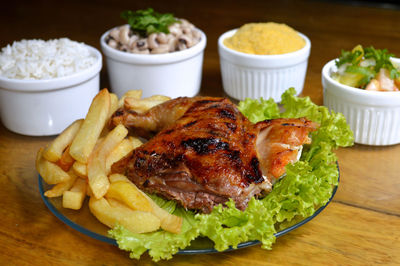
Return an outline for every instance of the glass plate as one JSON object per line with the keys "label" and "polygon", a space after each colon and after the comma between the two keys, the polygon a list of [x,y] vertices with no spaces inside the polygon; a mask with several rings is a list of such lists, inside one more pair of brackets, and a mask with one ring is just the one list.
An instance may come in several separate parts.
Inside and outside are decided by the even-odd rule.
{"label": "glass plate", "polygon": [[[38,181],[40,194],[45,204],[54,215],[63,222],[74,229],[90,237],[113,245],[117,245],[116,241],[108,236],[107,231],[110,229],[98,221],[90,212],[87,202],[84,203],[82,208],[79,211],[62,208],[62,197],[52,198],[47,198],[43,193],[51,187],[45,183],[39,174]],[[203,237],[197,237],[191,244],[191,245],[184,249],[179,251],[178,254],[203,254],[220,252],[213,248],[213,243],[210,239]],[[275,236],[279,237],[303,225],[311,220],[315,217],[330,203],[336,192],[338,186],[335,186],[328,202],[323,206],[316,210],[313,215],[283,230],[276,233]],[[249,241],[241,243],[237,246],[237,249],[253,246],[262,243],[257,240],[255,241]],[[224,251],[230,251],[236,249],[230,248]]]}

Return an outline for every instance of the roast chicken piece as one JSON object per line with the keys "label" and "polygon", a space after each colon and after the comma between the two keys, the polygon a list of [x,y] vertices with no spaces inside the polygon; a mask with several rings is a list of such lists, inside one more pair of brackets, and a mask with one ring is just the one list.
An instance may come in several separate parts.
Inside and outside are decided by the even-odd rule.
{"label": "roast chicken piece", "polygon": [[317,129],[318,125],[304,118],[268,120],[254,124],[244,117],[233,103],[223,98],[201,97],[188,98],[184,97],[174,99],[152,108],[147,113],[141,114],[129,110],[121,109],[114,114],[112,120],[115,125],[121,123],[143,137],[150,137],[149,141],[133,151],[130,155],[113,165],[112,171],[126,174],[140,189],[150,193],[155,193],[168,199],[178,201],[183,207],[209,213],[215,205],[227,202],[231,197],[239,209],[244,210],[252,196],[262,196],[270,191],[274,182],[284,174],[286,165],[298,159],[303,144],[310,143],[309,133]]}

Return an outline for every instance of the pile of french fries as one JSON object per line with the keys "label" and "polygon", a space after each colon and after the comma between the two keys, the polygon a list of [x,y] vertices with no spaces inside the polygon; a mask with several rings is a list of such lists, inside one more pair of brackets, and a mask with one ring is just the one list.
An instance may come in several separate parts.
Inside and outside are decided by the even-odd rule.
{"label": "pile of french fries", "polygon": [[64,208],[79,210],[84,203],[85,198],[89,197],[89,208],[93,215],[102,223],[112,228],[119,224],[135,233],[143,233],[155,231],[160,229],[179,234],[182,223],[182,218],[171,214],[161,208],[125,176],[120,174],[111,174],[111,167],[113,163],[118,161],[142,144],[139,139],[128,135],[128,130],[122,125],[118,125],[110,131],[107,126],[112,115],[119,107],[124,106],[139,113],[145,112],[154,106],[170,99],[169,97],[158,95],[142,99],[142,92],[138,90],[128,91],[120,100],[114,93],[109,93],[107,89],[102,89],[93,100],[85,119],[81,119],[74,122],[67,128],[46,147],[39,149],[36,160],[36,168],[45,182],[54,186],[45,192],[45,197],[62,197],[62,204]]}

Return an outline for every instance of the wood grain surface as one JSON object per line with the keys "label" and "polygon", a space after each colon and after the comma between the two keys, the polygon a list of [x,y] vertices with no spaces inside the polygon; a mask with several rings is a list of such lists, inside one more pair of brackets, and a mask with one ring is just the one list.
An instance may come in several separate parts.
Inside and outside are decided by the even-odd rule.
{"label": "wood grain surface", "polygon": [[[34,161],[37,150],[51,141],[55,137],[30,137],[11,133],[0,123],[0,265],[197,265],[400,265],[400,145],[381,147],[358,145],[337,151],[341,176],[339,188],[331,204],[312,221],[277,240],[271,251],[264,250],[257,246],[226,253],[198,255],[177,255],[171,260],[154,263],[146,253],[139,261],[129,259],[128,254],[116,247],[91,238],[70,228],[53,215],[47,208],[40,197]],[[352,2],[340,1],[263,1],[259,0],[235,1],[185,1],[181,0],[159,1],[117,1],[96,0],[84,1],[72,0],[52,1],[43,0],[39,1],[12,1],[2,5],[0,20],[0,48],[16,40],[37,38],[44,39],[67,37],[100,48],[99,41],[100,35],[110,28],[124,23],[118,16],[122,10],[152,7],[161,12],[172,12],[178,17],[186,18],[204,31],[208,39],[204,60],[201,95],[224,96],[222,86],[217,48],[218,35],[249,22],[271,21],[286,23],[309,37],[312,44],[307,75],[302,96],[309,96],[316,104],[322,104],[321,69],[326,62],[338,56],[341,49],[350,49],[358,44],[386,49],[400,56],[400,6],[395,3],[383,6],[369,1]],[[101,87],[109,87],[105,65],[101,74]]]}

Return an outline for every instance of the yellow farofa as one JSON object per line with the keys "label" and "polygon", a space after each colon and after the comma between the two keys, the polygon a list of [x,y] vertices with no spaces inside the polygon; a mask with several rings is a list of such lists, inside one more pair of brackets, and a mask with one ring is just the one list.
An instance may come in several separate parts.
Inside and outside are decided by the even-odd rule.
{"label": "yellow farofa", "polygon": [[246,24],[239,28],[237,32],[231,37],[224,40],[224,45],[231,49],[244,53],[262,55],[273,55],[289,53],[299,50],[305,46],[305,40],[292,28],[286,25],[272,22],[266,23],[252,23]]}

